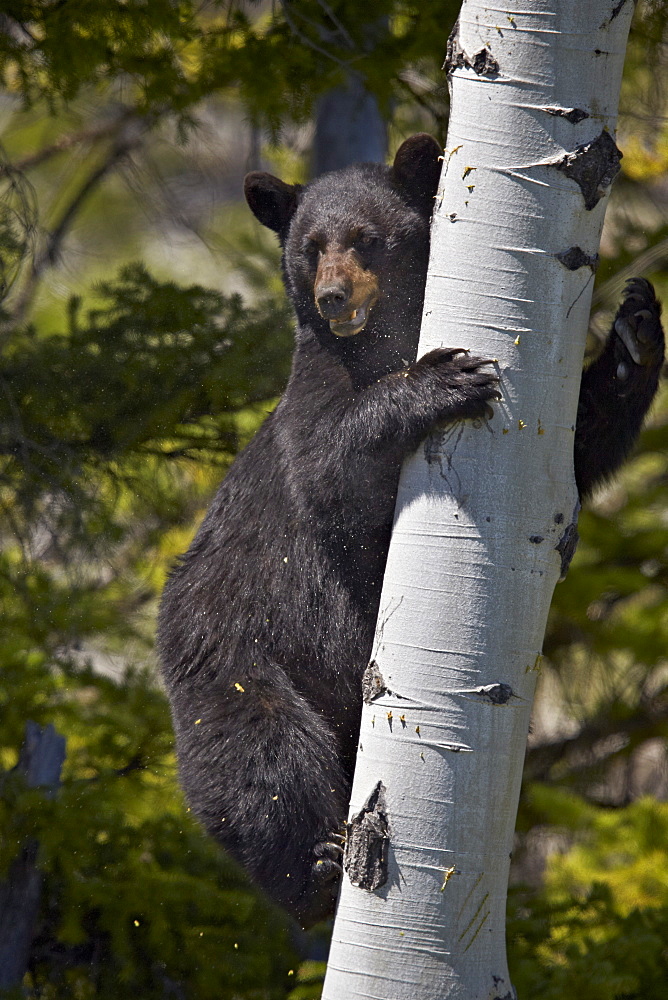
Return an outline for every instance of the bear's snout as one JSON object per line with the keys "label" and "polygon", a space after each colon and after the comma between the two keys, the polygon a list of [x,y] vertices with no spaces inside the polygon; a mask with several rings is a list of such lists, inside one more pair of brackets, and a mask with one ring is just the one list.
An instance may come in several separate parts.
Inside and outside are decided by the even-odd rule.
{"label": "bear's snout", "polygon": [[319,313],[322,317],[329,320],[338,318],[348,309],[351,289],[341,282],[325,284],[316,287],[316,301]]}
{"label": "bear's snout", "polygon": [[321,258],[316,275],[314,293],[317,309],[322,318],[329,321],[331,332],[339,336],[351,336],[361,331],[366,324],[370,310],[378,298],[378,283],[375,275],[362,267],[353,252],[326,254]]}

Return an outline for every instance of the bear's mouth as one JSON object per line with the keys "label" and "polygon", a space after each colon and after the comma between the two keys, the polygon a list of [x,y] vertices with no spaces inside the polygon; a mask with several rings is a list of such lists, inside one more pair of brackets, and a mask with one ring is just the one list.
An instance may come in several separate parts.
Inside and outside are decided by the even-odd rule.
{"label": "bear's mouth", "polygon": [[330,320],[329,324],[331,332],[337,336],[342,337],[346,337],[353,336],[362,331],[367,323],[370,311],[376,300],[374,295],[370,295],[364,303],[353,310],[347,318],[343,319]]}

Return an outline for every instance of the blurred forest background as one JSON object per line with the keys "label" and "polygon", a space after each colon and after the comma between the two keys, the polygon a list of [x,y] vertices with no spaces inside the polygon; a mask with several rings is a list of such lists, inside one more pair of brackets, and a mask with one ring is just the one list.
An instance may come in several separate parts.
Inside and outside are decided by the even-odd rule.
{"label": "blurred forest background", "polygon": [[[240,201],[243,172],[262,166],[294,182],[343,159],[390,155],[407,135],[426,129],[445,142],[448,91],[441,68],[457,0],[234,2],[230,0],[5,0],[0,13],[0,601],[0,885],[20,852],[38,844],[41,903],[23,989],[1,995],[83,1000],[90,998],[306,1000],[319,995],[318,937],[306,939],[255,892],[189,818],[177,785],[168,708],[156,678],[153,644],[156,604],[169,564],[186,547],[220,477],[278,399],[289,370],[292,319],[281,286],[277,246]],[[520,997],[666,1000],[668,970],[668,397],[659,398],[634,459],[581,517],[581,548],[554,600],[527,758],[509,905],[508,941],[512,975]],[[625,277],[647,275],[668,303],[668,10],[664,3],[639,0],[628,50],[618,140],[625,155],[608,211],[596,288],[591,347],[604,334]],[[27,720],[54,727],[68,742],[60,789],[54,797],[27,786],[17,765]]]}

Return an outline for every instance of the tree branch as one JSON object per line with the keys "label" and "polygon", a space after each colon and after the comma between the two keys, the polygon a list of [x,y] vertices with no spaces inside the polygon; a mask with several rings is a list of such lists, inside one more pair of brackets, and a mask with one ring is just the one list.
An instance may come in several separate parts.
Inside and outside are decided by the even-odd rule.
{"label": "tree branch", "polygon": [[44,272],[57,262],[62,244],[84,202],[106,177],[130,151],[140,146],[146,131],[150,126],[148,120],[133,116],[118,123],[118,133],[105,159],[86,179],[67,205],[55,227],[48,236],[44,248],[36,254],[24,285],[12,307],[9,319],[5,320],[0,331],[0,345],[11,329],[23,321],[33,299],[36,288]]}
{"label": "tree branch", "polygon": [[281,0],[281,5],[284,17],[287,24],[295,36],[307,47],[343,68],[348,73],[353,72],[350,65],[333,54],[320,46],[306,35],[295,23],[294,19],[288,11],[289,0]]}
{"label": "tree branch", "polygon": [[524,768],[524,781],[550,781],[552,769],[558,764],[566,774],[575,774],[597,766],[622,749],[626,749],[635,737],[641,736],[643,740],[658,736],[666,736],[666,724],[668,720],[668,696],[663,691],[654,697],[641,702],[633,712],[623,719],[612,718],[609,709],[604,716],[587,721],[577,735],[548,741],[527,749]]}
{"label": "tree branch", "polygon": [[22,173],[39,166],[60,153],[82,144],[89,143],[94,143],[101,139],[106,138],[118,132],[119,126],[123,126],[130,119],[136,117],[134,110],[126,109],[122,115],[112,121],[96,127],[79,131],[62,137],[54,143],[39,150],[9,165],[0,165],[0,174],[17,171]]}

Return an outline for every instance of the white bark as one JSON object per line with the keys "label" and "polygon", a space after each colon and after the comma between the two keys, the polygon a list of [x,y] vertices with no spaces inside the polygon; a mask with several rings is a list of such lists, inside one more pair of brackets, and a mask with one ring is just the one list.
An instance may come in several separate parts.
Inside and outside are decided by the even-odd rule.
{"label": "white bark", "polygon": [[520,0],[491,7],[480,0],[465,0],[458,39],[463,55],[453,76],[453,104],[444,167],[432,231],[432,250],[419,355],[437,346],[467,347],[475,354],[497,359],[504,397],[489,424],[459,424],[432,435],[403,469],[373,657],[387,690],[364,707],[350,817],[356,816],[379,781],[383,781],[389,830],[388,881],[374,892],[355,886],[344,876],[323,999],[477,1000],[514,997],[504,952],[506,888],[527,731],[548,609],[562,563],[556,547],[572,520],[577,498],[573,474],[574,424],[593,279],[589,265],[570,271],[556,256],[576,246],[592,257],[598,250],[605,198],[588,210],[579,184],[553,165],[567,153],[614,129],[625,45],[633,6],[630,0]]}

